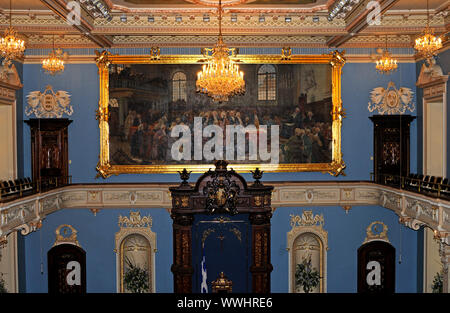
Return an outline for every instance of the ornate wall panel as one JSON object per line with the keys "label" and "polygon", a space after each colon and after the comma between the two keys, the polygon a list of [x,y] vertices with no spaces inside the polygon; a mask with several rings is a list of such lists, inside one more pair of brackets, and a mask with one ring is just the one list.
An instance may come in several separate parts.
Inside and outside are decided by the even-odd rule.
{"label": "ornate wall panel", "polygon": [[131,211],[129,217],[124,216],[119,216],[118,224],[120,229],[115,236],[115,243],[117,278],[117,292],[130,292],[124,283],[124,276],[126,272],[130,267],[130,263],[134,266],[144,269],[148,271],[149,292],[156,292],[155,277],[155,254],[157,250],[156,245],[156,235],[151,229],[153,221],[150,215],[141,217],[139,210],[135,212]]}

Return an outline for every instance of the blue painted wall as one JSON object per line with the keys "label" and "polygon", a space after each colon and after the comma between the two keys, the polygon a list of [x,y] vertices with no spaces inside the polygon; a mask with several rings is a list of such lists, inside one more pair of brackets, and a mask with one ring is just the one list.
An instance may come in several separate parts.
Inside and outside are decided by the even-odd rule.
{"label": "blue painted wall", "polygon": [[[78,209],[76,210],[62,210],[50,215],[43,221],[43,225],[40,231],[32,233],[25,237],[25,246],[26,256],[25,263],[27,292],[47,292],[47,253],[53,245],[55,240],[55,229],[62,224],[69,224],[78,230],[78,241],[86,253],[87,292],[103,292],[112,293],[116,292],[116,260],[114,234],[119,231],[118,222],[119,215],[129,216],[129,210],[114,209],[101,211],[95,216],[89,209]],[[173,292],[173,278],[170,269],[172,262],[172,247],[171,243],[172,231],[171,220],[168,212],[164,209],[150,209],[146,210],[140,210],[141,216],[150,215],[153,220],[152,230],[157,233],[156,271],[156,292]]]}
{"label": "blue painted wall", "polygon": [[[357,292],[357,250],[362,244],[366,235],[366,228],[374,221],[380,221],[388,225],[388,238],[396,250],[396,292],[416,292],[417,266],[417,232],[404,227],[398,223],[398,217],[392,212],[382,208],[373,206],[368,207],[352,207],[348,214],[340,207],[318,207],[312,208],[314,214],[323,214],[325,222],[324,229],[328,232],[327,271],[327,292],[336,293]],[[272,275],[272,292],[288,292],[288,279],[289,275],[287,241],[287,233],[292,229],[289,224],[290,214],[301,215],[303,208],[277,208],[272,218],[272,237],[271,258],[274,269]]]}
{"label": "blue painted wall", "polygon": [[[313,207],[313,214],[323,214],[325,219],[324,229],[328,232],[329,239],[327,285],[328,292],[357,292],[357,250],[364,241],[367,227],[373,221],[383,221],[389,228],[388,235],[392,244],[396,249],[396,292],[416,292],[417,274],[417,233],[399,224],[397,216],[391,211],[378,207],[353,207],[347,215],[341,207]],[[88,209],[62,210],[50,215],[44,220],[41,230],[25,236],[25,256],[26,292],[47,292],[47,254],[55,240],[55,229],[62,224],[70,224],[78,230],[78,241],[87,253],[87,292],[116,292],[116,263],[114,249],[114,235],[119,229],[117,223],[119,215],[128,215],[130,210],[110,209],[101,210],[95,217]],[[291,228],[289,222],[291,214],[302,214],[302,208],[277,208],[272,219],[271,256],[274,269],[272,275],[272,292],[288,292],[288,270],[287,233]],[[140,209],[141,215],[151,215],[153,219],[153,231],[157,233],[156,273],[156,292],[173,292],[173,278],[170,269],[172,262],[172,228],[169,213],[163,209]]]}
{"label": "blue painted wall", "polygon": [[[95,64],[68,64],[63,75],[52,77],[44,74],[38,64],[25,64],[23,68],[24,96],[35,90],[43,91],[48,83],[56,89],[70,92],[74,111],[71,117],[74,121],[69,127],[69,147],[70,171],[74,183],[100,182],[179,182],[178,175],[162,174],[136,175],[122,175],[99,180],[95,179],[99,150],[99,132],[95,114],[98,104],[99,93],[97,68]],[[397,265],[397,292],[415,292],[417,288],[417,233],[400,226],[397,215],[381,207],[353,207],[347,216],[341,207],[313,208],[314,213],[324,213],[325,227],[329,235],[328,274],[328,292],[356,292],[356,250],[364,240],[366,227],[374,220],[382,221],[389,226],[389,236],[397,252],[397,260],[402,250],[402,263]],[[118,231],[117,220],[118,214],[127,215],[129,210],[102,210],[95,218],[89,210],[63,210],[47,217],[41,230],[24,237],[26,278],[26,292],[43,292],[47,291],[46,254],[54,241],[54,231],[58,225],[65,223],[73,225],[79,232],[79,241],[87,253],[88,292],[115,292],[115,276],[114,233]],[[371,157],[373,153],[373,126],[368,117],[374,114],[367,110],[370,92],[374,87],[386,86],[391,79],[398,86],[414,89],[416,76],[416,67],[414,63],[400,64],[397,72],[389,76],[377,74],[372,63],[349,63],[344,66],[342,76],[342,101],[347,117],[343,120],[342,137],[343,158],[347,165],[346,176],[333,177],[328,174],[316,173],[265,173],[264,181],[343,180],[368,180],[373,167]],[[301,208],[278,208],[272,218],[272,260],[274,267],[272,278],[272,292],[288,292],[288,258],[286,250],[286,233],[290,230],[289,213],[301,214]],[[163,209],[140,210],[153,216],[154,224],[153,230],[157,233],[158,242],[156,287],[159,292],[173,292],[171,268],[172,258],[172,236],[170,215]],[[30,132],[27,125],[23,125],[23,164],[25,176],[31,176],[30,147]],[[413,121],[411,129],[411,171],[417,171],[417,123]],[[199,174],[190,176],[192,182],[199,178]],[[39,265],[41,261],[44,266],[43,275]],[[251,179],[250,175],[245,174],[245,179]]]}
{"label": "blue painted wall", "polygon": [[[69,92],[74,112],[70,118],[75,121],[69,126],[69,158],[71,162],[69,170],[74,183],[99,182],[178,182],[178,175],[173,174],[121,175],[99,181],[95,179],[99,152],[99,134],[98,123],[95,119],[95,112],[98,107],[99,91],[99,82],[96,64],[68,64],[64,73],[54,77],[44,74],[39,64],[26,64],[24,68],[24,95],[36,90],[43,91],[48,84],[52,85],[55,90],[64,90]],[[342,80],[342,101],[347,117],[343,120],[342,135],[342,146],[343,158],[348,167],[344,172],[348,175],[334,178],[328,174],[316,173],[265,173],[265,180],[281,181],[294,180],[368,180],[373,169],[373,161],[370,159],[373,153],[373,126],[368,117],[374,114],[367,110],[370,92],[373,88],[381,86],[386,87],[389,81],[393,81],[397,87],[407,87],[415,90],[416,67],[413,63],[400,64],[397,72],[389,76],[377,74],[372,63],[348,63],[343,67]],[[28,125],[23,125],[24,141],[24,176],[31,176],[30,147],[30,133]],[[415,120],[411,127],[411,171],[415,172],[417,167],[416,153],[417,149],[417,128]],[[195,181],[200,174],[193,174],[190,180]],[[243,175],[249,179],[250,175]]]}

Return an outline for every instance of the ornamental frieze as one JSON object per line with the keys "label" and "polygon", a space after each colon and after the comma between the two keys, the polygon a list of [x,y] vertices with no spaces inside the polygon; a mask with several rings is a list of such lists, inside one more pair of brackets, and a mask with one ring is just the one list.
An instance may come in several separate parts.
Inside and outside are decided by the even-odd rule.
{"label": "ornamental frieze", "polygon": [[365,200],[378,201],[379,199],[379,193],[378,191],[370,190],[363,190],[365,189],[356,191],[356,195],[355,199],[358,200]]}
{"label": "ornamental frieze", "polygon": [[[443,199],[432,198],[419,194],[374,184],[369,182],[357,183],[330,182],[312,183],[274,183],[275,189],[271,198],[260,198],[261,205],[271,205],[273,209],[286,207],[337,206],[346,207],[379,205],[393,211],[400,216],[399,221],[406,226],[416,230],[425,224],[434,230],[436,234],[443,241],[450,240],[446,234],[450,232],[450,202]],[[25,198],[10,202],[0,203],[0,236],[4,236],[15,230],[20,230],[26,233],[38,229],[39,223],[45,216],[61,209],[79,208],[96,209],[105,209],[117,207],[130,208],[140,207],[153,208],[172,208],[172,200],[168,195],[166,190],[171,184],[161,185],[139,185],[125,184],[118,190],[116,185],[103,184],[100,186],[67,186],[62,189],[57,189],[47,192],[43,198],[40,194],[31,195]],[[180,207],[188,205],[182,196],[178,199],[174,199],[174,203]]]}
{"label": "ornamental frieze", "polygon": [[163,194],[163,192],[161,191],[159,192],[137,192],[138,200],[141,201],[157,201],[162,202]]}

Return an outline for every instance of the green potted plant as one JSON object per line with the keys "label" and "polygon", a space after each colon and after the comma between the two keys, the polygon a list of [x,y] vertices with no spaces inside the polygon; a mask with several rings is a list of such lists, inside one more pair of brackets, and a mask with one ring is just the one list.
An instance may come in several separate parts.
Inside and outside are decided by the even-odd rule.
{"label": "green potted plant", "polygon": [[126,263],[128,267],[125,273],[123,278],[126,289],[133,293],[145,293],[149,291],[149,274],[147,268],[142,268],[136,265],[127,258],[125,258]]}
{"label": "green potted plant", "polygon": [[432,293],[442,293],[443,291],[443,274],[438,272],[434,277],[434,279],[432,283]]}
{"label": "green potted plant", "polygon": [[302,263],[296,265],[295,280],[295,285],[302,287],[304,292],[308,293],[314,289],[319,285],[320,281],[320,276],[319,272],[312,267],[311,260],[310,256],[307,258],[303,258]]}
{"label": "green potted plant", "polygon": [[1,272],[0,274],[0,293],[6,293],[8,292],[5,285],[5,282],[2,276],[4,275]]}

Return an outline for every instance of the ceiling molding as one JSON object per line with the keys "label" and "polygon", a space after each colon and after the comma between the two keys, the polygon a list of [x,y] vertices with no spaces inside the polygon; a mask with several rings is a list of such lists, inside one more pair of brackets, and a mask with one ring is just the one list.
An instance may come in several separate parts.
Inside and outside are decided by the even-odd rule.
{"label": "ceiling molding", "polygon": [[[101,35],[95,35],[91,34],[93,28],[94,20],[90,14],[89,14],[83,9],[81,12],[80,21],[80,25],[73,25],[72,27],[78,30],[93,42],[100,47],[110,47],[112,43],[111,39],[107,36]],[[61,0],[40,0],[65,21],[67,18],[69,11],[66,7],[66,3]]]}
{"label": "ceiling molding", "polygon": [[[95,64],[96,55],[71,55],[66,62],[66,64]],[[354,55],[348,54],[350,55],[346,55],[346,63],[375,63],[371,56],[365,55]],[[22,63],[27,64],[41,64],[43,56],[26,56],[22,62]],[[396,56],[399,63],[416,63],[414,56]]]}
{"label": "ceiling molding", "polygon": [[[206,46],[212,46],[216,41],[218,37],[214,34],[209,35],[177,35],[159,35],[155,36],[141,35],[124,35],[112,37],[112,41],[111,48],[149,48],[153,46],[166,47],[197,47],[202,48]],[[253,35],[249,36],[231,35],[223,36],[229,46],[238,47],[281,47],[288,46],[292,48],[318,48],[327,49],[327,36],[321,36],[302,34],[304,35]],[[55,44],[59,47],[64,49],[75,48],[96,48],[98,47],[82,35],[61,35],[55,37]],[[342,48],[375,48],[384,47],[385,43],[385,36],[356,36],[340,47]],[[49,35],[32,35],[28,37],[27,46],[32,49],[48,49],[52,47],[53,36]],[[412,44],[411,36],[405,35],[392,35],[388,37],[388,48],[411,48]]]}
{"label": "ceiling molding", "polygon": [[[337,35],[330,38],[327,43],[329,47],[339,47],[355,35],[362,31],[362,30],[368,26],[367,17],[370,11],[367,8],[367,3],[371,0],[364,0],[366,1],[361,1],[351,14],[350,13],[346,19],[346,27],[347,34],[343,35]],[[380,15],[382,16],[387,10],[395,4],[399,0],[378,0],[381,7]]]}
{"label": "ceiling molding", "polygon": [[[379,26],[369,26],[363,17],[367,16],[366,4],[368,0],[361,0],[358,6],[344,19],[327,20],[327,11],[318,11],[314,13],[299,13],[290,15],[290,22],[286,22],[284,13],[272,13],[287,9],[281,5],[264,7],[266,17],[260,22],[261,8],[249,5],[225,8],[228,13],[238,9],[246,13],[237,13],[237,21],[232,21],[230,15],[223,17],[223,30],[226,41],[231,40],[231,44],[241,46],[245,44],[258,47],[264,44],[263,36],[269,36],[265,45],[273,47],[285,43],[295,47],[305,44],[305,47],[376,47],[380,41],[368,37],[400,34],[411,38],[406,40],[388,42],[391,48],[412,47],[414,37],[421,33],[426,22],[426,10],[386,10],[397,0],[381,0],[386,11]],[[211,36],[218,36],[218,21],[215,15],[217,9],[190,5],[183,11],[178,7],[167,8],[159,7],[150,9],[157,11],[150,22],[147,14],[125,13],[115,10],[111,22],[99,17],[95,19],[82,7],[81,25],[74,27],[65,22],[68,11],[65,7],[66,0],[41,0],[50,10],[28,11],[23,9],[13,11],[13,26],[27,38],[27,47],[44,47],[47,42],[38,35],[81,35],[80,39],[62,42],[62,47],[86,47],[105,48],[121,46],[128,43],[122,36],[156,36],[160,39],[165,38],[161,45],[178,47],[182,44],[198,46],[208,43]],[[433,11],[431,23],[437,34],[447,33],[450,28],[450,14],[444,8],[448,7],[449,0]],[[199,9],[213,11],[208,22],[204,21]],[[6,27],[8,23],[8,16],[3,10],[4,14],[0,14],[0,27]],[[193,33],[200,34],[205,40],[186,41]],[[321,37],[319,41],[305,42],[301,37]],[[143,39],[128,44],[148,45],[150,41]],[[243,40],[234,40],[235,36],[243,36]],[[120,20],[123,15],[127,17],[126,21]],[[181,21],[176,21],[176,16],[181,17]],[[273,39],[272,36],[279,36],[281,39]],[[328,1],[328,5],[334,1]],[[185,38],[173,38],[172,36]]]}

